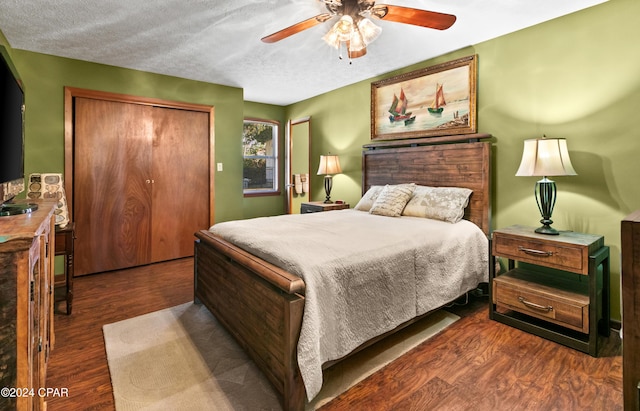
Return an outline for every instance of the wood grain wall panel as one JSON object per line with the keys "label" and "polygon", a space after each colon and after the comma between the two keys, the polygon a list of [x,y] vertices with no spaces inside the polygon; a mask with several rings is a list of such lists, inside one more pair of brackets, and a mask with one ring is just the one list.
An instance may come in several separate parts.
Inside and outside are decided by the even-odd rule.
{"label": "wood grain wall panel", "polygon": [[75,276],[124,268],[148,263],[150,259],[151,185],[146,182],[151,179],[152,107],[142,105],[92,99],[76,98],[75,113],[74,219],[76,223]]}
{"label": "wood grain wall panel", "polygon": [[184,257],[193,255],[193,241],[195,232],[209,226],[209,135],[209,113],[153,107],[153,123],[152,200],[153,208],[151,232],[152,250],[151,262],[155,262]]}
{"label": "wood grain wall panel", "polygon": [[120,269],[193,255],[194,232],[211,226],[212,188],[210,168],[212,121],[212,107],[173,105],[168,103],[141,101],[126,96],[76,91],[82,95],[74,97],[73,164],[72,217],[76,226],[75,276]]}

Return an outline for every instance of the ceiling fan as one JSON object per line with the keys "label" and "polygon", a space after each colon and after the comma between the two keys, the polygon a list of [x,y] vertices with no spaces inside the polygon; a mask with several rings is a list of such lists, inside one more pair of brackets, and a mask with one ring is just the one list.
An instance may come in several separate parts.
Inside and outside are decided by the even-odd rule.
{"label": "ceiling fan", "polygon": [[[381,32],[381,28],[375,25],[368,17],[441,30],[450,28],[456,20],[456,16],[448,14],[399,6],[383,4],[376,5],[375,1],[361,0],[321,0],[329,11],[300,22],[262,38],[261,40],[266,43],[273,43],[327,21],[334,17],[339,16],[338,20],[322,39],[330,45],[340,50],[344,46],[350,59],[361,57],[366,54],[366,46],[376,39]],[[338,57],[342,58],[341,51]]]}

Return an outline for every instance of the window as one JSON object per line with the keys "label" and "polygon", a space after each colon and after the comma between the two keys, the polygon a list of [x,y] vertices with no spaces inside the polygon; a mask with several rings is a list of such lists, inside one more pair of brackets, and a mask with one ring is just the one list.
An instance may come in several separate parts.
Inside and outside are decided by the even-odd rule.
{"label": "window", "polygon": [[272,194],[278,192],[278,135],[279,123],[274,121],[251,119],[245,119],[243,130],[243,190],[245,195],[257,195]]}

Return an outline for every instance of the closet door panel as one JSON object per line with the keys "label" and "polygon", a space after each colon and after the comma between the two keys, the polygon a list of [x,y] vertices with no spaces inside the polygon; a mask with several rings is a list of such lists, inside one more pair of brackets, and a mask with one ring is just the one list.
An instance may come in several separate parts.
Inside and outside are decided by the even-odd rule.
{"label": "closet door panel", "polygon": [[194,232],[209,227],[209,113],[155,107],[153,113],[154,132],[153,143],[153,185],[152,199],[153,206],[151,236],[152,262],[192,256],[194,251]]}
{"label": "closet door panel", "polygon": [[149,106],[83,98],[75,98],[74,187],[74,217],[76,226],[75,259],[75,275],[80,275],[124,268],[148,263],[150,259],[150,244],[151,188],[149,171],[151,167],[152,111],[154,107]]}

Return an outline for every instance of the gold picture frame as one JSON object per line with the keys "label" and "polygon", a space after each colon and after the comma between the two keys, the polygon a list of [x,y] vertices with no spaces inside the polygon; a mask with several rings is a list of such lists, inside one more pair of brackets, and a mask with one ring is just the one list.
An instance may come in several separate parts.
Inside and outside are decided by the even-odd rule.
{"label": "gold picture frame", "polygon": [[389,140],[477,133],[476,116],[476,96],[477,54],[371,83],[371,140]]}

